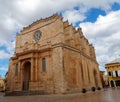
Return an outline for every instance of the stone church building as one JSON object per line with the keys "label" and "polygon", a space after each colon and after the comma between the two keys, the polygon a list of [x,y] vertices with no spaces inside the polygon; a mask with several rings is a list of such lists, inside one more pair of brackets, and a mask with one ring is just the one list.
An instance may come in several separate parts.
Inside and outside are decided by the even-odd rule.
{"label": "stone church building", "polygon": [[96,60],[96,57],[94,48],[88,41],[83,34],[81,28],[75,29],[72,25],[67,22],[69,21],[63,21],[61,16],[55,14],[50,17],[43,19],[41,19],[24,28],[23,29],[16,37],[16,45],[14,55],[10,58],[8,74],[7,81],[7,90],[8,92],[19,91],[42,91],[46,92],[50,94],[67,93],[72,93],[81,92],[82,88],[85,88],[90,91],[91,87],[102,87],[101,83],[99,70],[99,66]]}

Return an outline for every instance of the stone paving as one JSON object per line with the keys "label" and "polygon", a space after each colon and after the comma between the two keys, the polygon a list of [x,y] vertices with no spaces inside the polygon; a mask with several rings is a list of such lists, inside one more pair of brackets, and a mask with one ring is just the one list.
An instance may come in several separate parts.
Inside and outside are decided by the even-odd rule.
{"label": "stone paving", "polygon": [[104,90],[93,92],[88,92],[84,94],[80,93],[79,94],[75,94],[59,95],[44,95],[28,96],[4,96],[3,93],[0,93],[0,102],[120,102],[120,88],[112,89],[110,88],[105,91]]}

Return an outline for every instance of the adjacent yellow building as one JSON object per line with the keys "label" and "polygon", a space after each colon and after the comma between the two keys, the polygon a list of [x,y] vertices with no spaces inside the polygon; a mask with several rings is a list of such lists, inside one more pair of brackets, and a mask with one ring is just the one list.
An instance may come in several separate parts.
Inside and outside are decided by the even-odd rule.
{"label": "adjacent yellow building", "polygon": [[107,71],[108,75],[108,80],[110,88],[111,87],[119,87],[120,85],[120,58],[116,59],[115,60],[111,62],[106,64],[105,67]]}
{"label": "adjacent yellow building", "polygon": [[4,78],[0,78],[0,91],[4,91],[5,87]]}

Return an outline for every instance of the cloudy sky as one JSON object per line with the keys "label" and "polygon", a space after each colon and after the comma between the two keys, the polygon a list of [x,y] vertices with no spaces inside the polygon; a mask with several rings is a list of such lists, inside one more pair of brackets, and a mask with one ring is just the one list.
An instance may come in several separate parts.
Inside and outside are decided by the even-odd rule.
{"label": "cloudy sky", "polygon": [[16,34],[18,34],[22,28],[41,18],[44,18],[50,16],[55,13],[57,13],[63,17],[63,20],[67,20],[71,23],[77,28],[78,26],[82,27],[82,30],[84,34],[89,41],[91,43],[94,45],[96,53],[98,63],[99,63],[100,70],[105,70],[104,67],[105,63],[109,62],[119,57],[120,53],[120,0],[0,0],[0,73],[3,77],[4,76],[8,69],[9,62],[9,58],[14,52],[15,42],[15,38]]}

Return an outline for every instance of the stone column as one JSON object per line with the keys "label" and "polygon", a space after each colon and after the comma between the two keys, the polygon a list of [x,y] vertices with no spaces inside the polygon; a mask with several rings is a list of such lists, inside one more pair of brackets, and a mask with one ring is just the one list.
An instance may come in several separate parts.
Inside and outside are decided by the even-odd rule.
{"label": "stone column", "polygon": [[79,59],[76,59],[76,75],[77,85],[78,90],[79,88],[78,92],[82,87],[82,84],[81,86],[82,83],[81,84],[82,81],[81,72],[81,68],[80,64]]}
{"label": "stone column", "polygon": [[40,74],[39,76],[40,72],[40,57],[38,57],[38,73],[37,71],[38,75],[37,73],[38,81],[39,81]]}
{"label": "stone column", "polygon": [[81,70],[80,68],[81,72],[81,77],[80,75],[81,79],[82,89],[84,86],[84,76],[82,63],[80,63],[81,65]]}
{"label": "stone column", "polygon": [[54,82],[54,89],[55,93],[64,93],[65,91],[65,84],[63,72],[63,58],[62,60],[63,56],[62,49],[61,47],[57,47],[53,49],[53,57],[52,55],[53,62],[53,66],[52,64],[53,68]]}
{"label": "stone column", "polygon": [[[87,88],[88,86],[88,77],[87,73],[86,62],[85,64],[82,60],[83,71],[83,75],[84,83],[83,87]],[[83,60],[84,60],[84,59],[83,58]]]}
{"label": "stone column", "polygon": [[90,81],[91,79],[90,83],[91,81],[90,86],[95,86],[95,81],[94,70],[94,66],[92,62],[91,62],[90,66],[91,64],[90,76]]}
{"label": "stone column", "polygon": [[91,62],[89,60],[89,66],[88,64],[89,69],[89,73],[90,81],[90,86],[93,86],[94,84],[94,80],[93,82],[94,77],[93,76],[93,72],[92,67],[93,67]]}
{"label": "stone column", "polygon": [[19,60],[18,65],[18,79],[19,83],[21,79],[21,64],[20,66],[21,62]]}
{"label": "stone column", "polygon": [[113,77],[113,72],[110,72],[112,77]]}
{"label": "stone column", "polygon": [[116,83],[117,82],[113,81],[114,83],[114,87],[116,87]]}
{"label": "stone column", "polygon": [[87,69],[88,81],[89,87],[91,83],[90,72],[90,63],[88,63],[90,62],[86,63]]}
{"label": "stone column", "polygon": [[85,80],[86,80],[87,88],[89,88],[89,81],[88,74],[88,70],[87,66],[88,68],[87,64],[87,60],[85,63],[85,67],[86,73],[85,71],[86,75]]}
{"label": "stone column", "polygon": [[[81,82],[81,88],[84,88],[84,73],[82,61],[83,57],[82,59],[82,54],[80,52],[80,60],[79,58],[80,62],[80,70],[81,74],[80,72]],[[80,48],[80,50],[81,50],[81,49]]]}
{"label": "stone column", "polygon": [[22,78],[22,74],[23,68],[21,67],[23,67],[21,63],[21,61],[19,61],[18,64],[18,70],[19,68],[18,73],[19,73],[18,76],[19,86],[21,86],[21,91],[23,86]]}
{"label": "stone column", "polygon": [[98,74],[97,75],[98,87],[102,87],[102,82],[100,78],[100,71],[98,69],[97,72]]}
{"label": "stone column", "polygon": [[109,80],[109,85],[111,88],[111,82]]}
{"label": "stone column", "polygon": [[29,80],[33,81],[33,74],[34,70],[33,72],[34,64],[34,58],[31,58],[31,78],[30,76],[31,79]]}
{"label": "stone column", "polygon": [[38,60],[36,56],[35,61],[35,81],[37,81],[37,75],[38,69],[37,71],[38,67]]}

